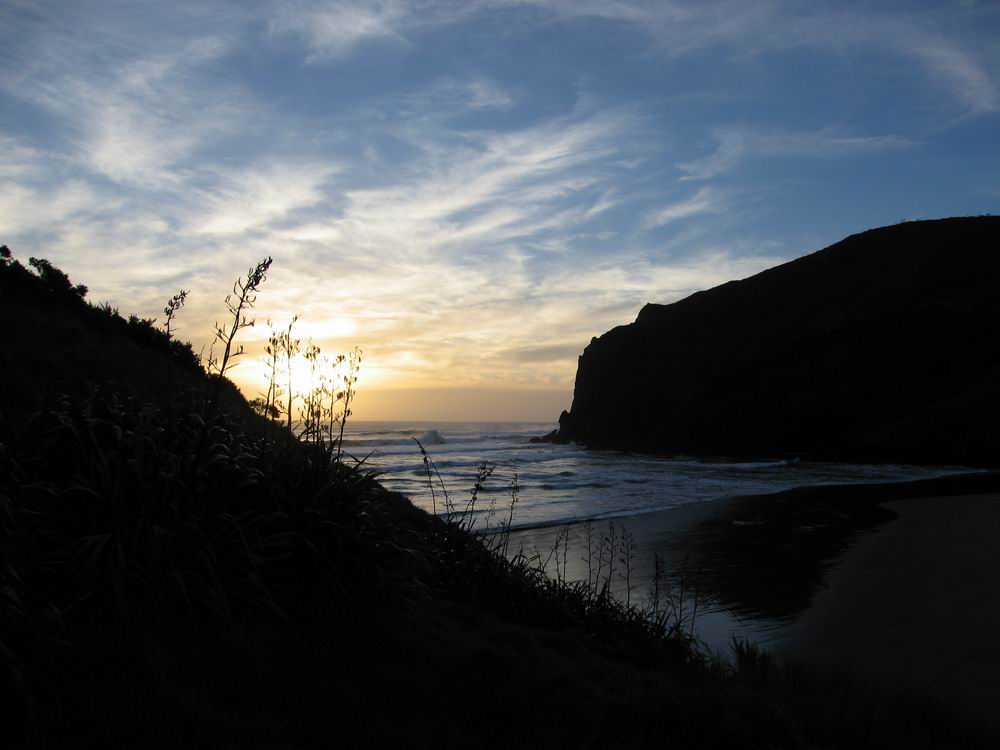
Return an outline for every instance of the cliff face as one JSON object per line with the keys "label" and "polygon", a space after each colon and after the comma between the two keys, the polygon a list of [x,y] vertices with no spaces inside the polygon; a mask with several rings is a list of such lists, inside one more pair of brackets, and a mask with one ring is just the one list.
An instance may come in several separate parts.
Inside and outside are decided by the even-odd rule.
{"label": "cliff face", "polygon": [[730,282],[669,305],[646,304],[634,322],[595,338],[580,357],[571,412],[561,415],[559,438],[601,447],[660,453],[777,456],[824,459],[978,465],[1000,464],[1000,216],[913,222],[863,232],[820,251],[740,281]]}

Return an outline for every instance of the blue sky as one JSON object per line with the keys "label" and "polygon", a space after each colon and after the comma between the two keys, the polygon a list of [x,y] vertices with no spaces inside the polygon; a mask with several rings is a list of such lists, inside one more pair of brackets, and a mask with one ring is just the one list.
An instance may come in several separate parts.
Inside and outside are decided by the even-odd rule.
{"label": "blue sky", "polygon": [[[256,315],[280,324],[300,312],[299,330],[331,353],[362,345],[367,352],[358,415],[370,418],[553,418],[569,404],[577,357],[591,337],[632,319],[646,301],[666,302],[815,250],[854,232],[904,219],[998,212],[1000,191],[1000,4],[993,2],[660,2],[575,0],[428,2],[58,2],[6,0],[0,9],[0,240],[21,256],[45,256],[91,287],[91,298],[154,317],[177,288],[192,289],[180,334],[202,346],[233,278],[265,254],[276,258]],[[246,338],[251,354],[233,375],[252,393],[261,374],[254,360],[267,329],[258,325]]]}

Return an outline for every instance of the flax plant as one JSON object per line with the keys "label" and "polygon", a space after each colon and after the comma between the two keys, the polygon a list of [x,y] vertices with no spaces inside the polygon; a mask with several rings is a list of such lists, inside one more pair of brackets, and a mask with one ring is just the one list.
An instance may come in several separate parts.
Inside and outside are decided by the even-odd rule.
{"label": "flax plant", "polygon": [[284,392],[278,380],[282,341],[281,334],[275,331],[272,321],[268,319],[267,323],[270,333],[265,351],[265,366],[267,374],[267,389],[266,394],[262,394],[265,406],[265,415],[269,420],[273,432],[274,422],[280,412],[277,405],[279,399]]}
{"label": "flax plant", "polygon": [[[171,344],[173,335],[176,331],[172,326],[177,313],[184,305],[189,291],[182,289],[168,300],[164,310],[165,319],[164,325],[168,346]],[[166,403],[169,407],[173,397],[173,371],[170,367],[167,372],[166,393]]]}
{"label": "flax plant", "polygon": [[165,317],[164,326],[168,340],[171,339],[176,330],[171,327],[178,311],[185,305],[187,296],[190,290],[182,290],[169,299],[164,309],[164,313]]}
{"label": "flax plant", "polygon": [[309,366],[309,387],[302,395],[302,405],[299,410],[302,424],[301,440],[318,443],[322,441],[321,429],[323,424],[324,404],[327,393],[320,347],[314,344],[310,338],[303,354]]}
{"label": "flax plant", "polygon": [[242,345],[234,350],[234,342],[239,330],[254,326],[255,320],[246,318],[246,311],[253,308],[260,287],[266,279],[266,275],[272,263],[272,258],[268,257],[249,269],[245,283],[241,277],[234,283],[232,293],[226,297],[225,304],[232,318],[224,325],[214,324],[215,340],[224,347],[221,360],[216,361],[214,355],[210,357],[209,366],[215,375],[213,390],[205,414],[206,420],[214,413],[223,379],[228,371],[234,365],[233,360],[245,353]]}
{"label": "flax plant", "polygon": [[294,315],[287,328],[280,336],[280,347],[285,359],[287,371],[287,428],[290,433],[293,427],[293,403],[295,395],[293,388],[293,374],[292,359],[300,351],[300,340],[292,338],[292,329],[300,316]]}
{"label": "flax plant", "polygon": [[343,389],[338,395],[338,399],[342,397],[343,401],[343,409],[340,419],[339,434],[337,442],[337,461],[342,457],[343,437],[347,419],[352,413],[350,406],[354,398],[358,372],[362,359],[362,350],[356,346],[347,359],[347,371],[343,379]]}

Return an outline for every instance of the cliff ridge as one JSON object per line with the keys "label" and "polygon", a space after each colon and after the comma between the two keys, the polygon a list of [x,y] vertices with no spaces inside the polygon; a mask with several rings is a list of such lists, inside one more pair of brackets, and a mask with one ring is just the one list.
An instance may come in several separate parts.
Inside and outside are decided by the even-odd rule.
{"label": "cliff ridge", "polygon": [[559,440],[651,453],[798,457],[814,459],[996,466],[1000,452],[1000,351],[995,342],[1000,341],[1000,217],[986,216],[911,222],[865,231],[824,249],[744,279],[699,292],[670,305],[646,304],[632,324],[620,326],[593,340],[579,359],[572,409],[561,416]]}

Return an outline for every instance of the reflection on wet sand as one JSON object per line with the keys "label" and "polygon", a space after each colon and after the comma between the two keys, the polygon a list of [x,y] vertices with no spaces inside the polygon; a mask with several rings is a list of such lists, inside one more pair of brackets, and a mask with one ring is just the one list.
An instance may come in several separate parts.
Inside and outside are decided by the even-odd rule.
{"label": "reflection on wet sand", "polygon": [[[810,607],[827,574],[848,548],[861,538],[890,524],[898,515],[879,504],[896,499],[985,492],[1000,487],[998,474],[979,473],[900,483],[808,487],[774,494],[713,501],[612,521],[614,534],[630,533],[636,546],[627,577],[619,561],[607,580],[611,593],[640,605],[651,598],[657,558],[668,576],[660,584],[686,597],[689,615],[698,600],[697,632],[709,648],[723,651],[733,636],[748,637],[772,648],[780,644],[793,624]],[[563,534],[558,558],[566,560],[565,575],[571,580],[586,580],[595,571],[587,566],[588,532],[592,550],[609,530],[609,521],[563,527],[521,530],[512,534],[511,549],[538,556],[551,574],[555,574],[556,545]]]}

